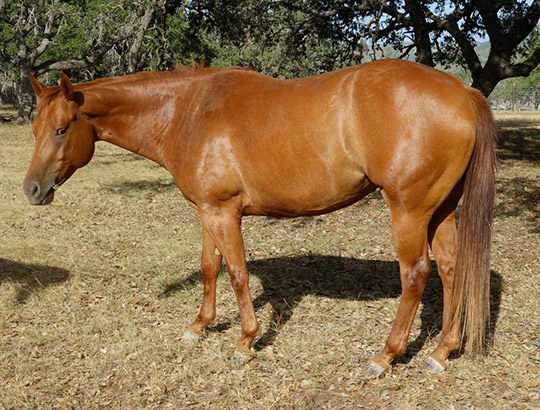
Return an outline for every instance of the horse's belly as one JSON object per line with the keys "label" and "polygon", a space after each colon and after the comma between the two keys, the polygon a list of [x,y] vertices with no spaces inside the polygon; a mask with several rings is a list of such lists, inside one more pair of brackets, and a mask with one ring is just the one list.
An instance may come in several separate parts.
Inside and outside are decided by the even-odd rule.
{"label": "horse's belly", "polygon": [[245,214],[250,215],[260,215],[290,217],[318,215],[330,212],[351,205],[376,189],[376,186],[369,181],[366,176],[357,172],[354,178],[351,174],[348,178],[333,176],[320,177],[311,179],[306,176],[299,179],[276,179],[273,184],[263,184],[259,186],[247,187],[246,194]]}

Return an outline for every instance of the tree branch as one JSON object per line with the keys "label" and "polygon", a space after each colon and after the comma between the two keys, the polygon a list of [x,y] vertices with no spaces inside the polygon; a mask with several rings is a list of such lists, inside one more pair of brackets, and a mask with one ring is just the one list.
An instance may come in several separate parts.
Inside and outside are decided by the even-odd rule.
{"label": "tree branch", "polygon": [[165,4],[165,0],[160,0],[154,6],[153,2],[148,3],[143,15],[140,20],[141,20],[139,28],[136,30],[134,30],[134,39],[129,51],[128,73],[134,73],[137,69],[138,61],[138,57],[139,51],[143,41],[145,33],[146,33],[155,13],[156,7],[163,8]]}
{"label": "tree branch", "polygon": [[401,59],[407,56],[411,51],[411,50],[415,48],[415,46],[414,44],[410,44],[410,45],[406,47],[404,52],[399,56],[396,58]]}
{"label": "tree branch", "polygon": [[18,5],[19,9],[18,18],[14,26],[14,31],[18,31],[24,38],[30,32],[33,27],[30,20],[30,14],[27,5],[21,2]]}
{"label": "tree branch", "polygon": [[13,19],[7,15],[5,8],[6,8],[6,1],[4,0],[0,0],[0,21],[2,21],[8,24],[13,25]]}
{"label": "tree branch", "polygon": [[409,13],[414,35],[414,44],[416,48],[417,61],[428,66],[434,66],[433,57],[431,49],[431,43],[429,34],[429,30],[426,26],[426,21],[424,12],[421,6],[417,0],[404,0]]}
{"label": "tree branch", "polygon": [[440,19],[433,15],[429,17],[435,21],[440,28],[447,31],[456,41],[461,50],[463,56],[473,76],[482,69],[481,63],[472,43],[460,29],[456,20],[451,17]]}
{"label": "tree branch", "polygon": [[382,9],[382,11],[386,14],[391,16],[395,18],[397,22],[407,26],[412,26],[412,23],[409,17],[408,18],[406,14],[401,13],[396,9],[395,5],[389,6],[388,6],[384,2]]}
{"label": "tree branch", "polygon": [[117,43],[126,39],[133,35],[133,32],[129,30],[118,35],[110,41],[102,44],[89,55],[83,59],[75,60],[49,60],[42,63],[35,67],[34,68],[34,74],[39,75],[52,70],[64,70],[85,68],[91,66]]}
{"label": "tree branch", "polygon": [[493,47],[499,47],[497,46],[505,41],[505,36],[504,29],[499,19],[497,14],[498,10],[497,9],[490,0],[473,0],[473,2],[476,6],[482,18],[485,27]]}
{"label": "tree branch", "polygon": [[540,46],[525,60],[519,63],[505,66],[503,70],[503,74],[505,77],[528,76],[540,63]]}
{"label": "tree branch", "polygon": [[531,5],[524,16],[520,19],[514,23],[506,37],[505,46],[513,50],[516,47],[525,39],[538,23],[540,16],[540,0],[535,0]]}
{"label": "tree branch", "polygon": [[52,36],[52,30],[57,16],[58,16],[55,12],[51,11],[45,24],[43,31],[41,40],[39,44],[29,56],[29,63],[33,66],[35,62],[46,50],[51,40]]}

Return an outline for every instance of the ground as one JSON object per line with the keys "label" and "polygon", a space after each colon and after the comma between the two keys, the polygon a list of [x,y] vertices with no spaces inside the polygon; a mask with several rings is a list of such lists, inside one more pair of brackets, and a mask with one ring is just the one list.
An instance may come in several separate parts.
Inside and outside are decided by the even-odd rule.
{"label": "ground", "polygon": [[540,115],[497,113],[500,135],[491,283],[493,345],[485,357],[474,359],[459,353],[451,357],[449,370],[438,376],[421,371],[421,364],[438,342],[442,316],[441,285],[435,270],[414,323],[407,352],[381,380],[366,380],[362,372],[387,338],[399,300],[400,288],[397,262],[391,244],[389,214],[378,192],[348,208],[323,217],[294,219],[245,218],[243,226],[251,276],[250,283],[261,327],[253,360],[240,367],[230,360],[240,329],[237,305],[225,271],[218,280],[218,317],[202,342],[191,347],[180,342],[181,334],[197,315],[202,293],[199,268],[201,233],[196,212],[186,205],[167,172],[151,162],[104,143],[98,145],[93,161],[59,189],[52,205],[44,207],[27,206],[21,184],[34,146],[30,126],[0,123],[0,409],[48,408],[341,409],[383,409],[540,408],[540,123]]}

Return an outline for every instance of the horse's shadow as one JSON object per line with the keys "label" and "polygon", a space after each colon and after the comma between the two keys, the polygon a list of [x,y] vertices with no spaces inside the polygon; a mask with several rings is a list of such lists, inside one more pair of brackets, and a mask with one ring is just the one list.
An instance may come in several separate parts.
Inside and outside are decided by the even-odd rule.
{"label": "horse's shadow", "polygon": [[16,290],[15,299],[19,304],[24,304],[30,296],[38,290],[64,282],[69,279],[70,275],[69,271],[61,268],[48,266],[22,263],[0,258],[0,283],[5,282],[10,282],[16,284]]}
{"label": "horse's shadow", "polygon": [[[272,344],[282,328],[292,316],[296,307],[305,296],[312,295],[347,300],[374,300],[399,297],[401,293],[398,261],[365,260],[343,257],[310,254],[302,256],[270,258],[252,261],[247,264],[250,274],[259,277],[264,291],[253,300],[256,311],[270,303],[273,311],[271,322],[266,331],[256,342],[255,349],[260,350]],[[421,349],[427,339],[440,333],[442,326],[443,300],[443,288],[434,263],[434,273],[429,280],[423,296],[420,316],[422,329],[416,339],[410,343],[403,360],[407,361]],[[500,274],[491,271],[491,302],[492,312],[489,333],[493,334],[498,316],[502,287],[502,280]],[[185,278],[167,286],[161,295],[165,297],[175,292],[189,288],[202,280],[200,270]],[[211,327],[207,330],[219,332],[228,329],[232,320],[227,320]]]}

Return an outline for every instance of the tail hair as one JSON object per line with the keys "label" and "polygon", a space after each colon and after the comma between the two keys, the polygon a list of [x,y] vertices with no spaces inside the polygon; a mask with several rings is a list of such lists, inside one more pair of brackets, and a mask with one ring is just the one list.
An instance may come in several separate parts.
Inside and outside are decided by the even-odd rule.
{"label": "tail hair", "polygon": [[461,343],[465,345],[465,350],[474,354],[484,353],[487,346],[487,338],[490,316],[490,263],[492,228],[494,209],[496,159],[495,150],[497,138],[496,124],[488,102],[479,91],[471,89],[471,99],[476,115],[476,139],[472,155],[465,175],[463,199],[458,229],[458,238],[457,255],[451,311],[452,325],[457,322],[462,323]]}

